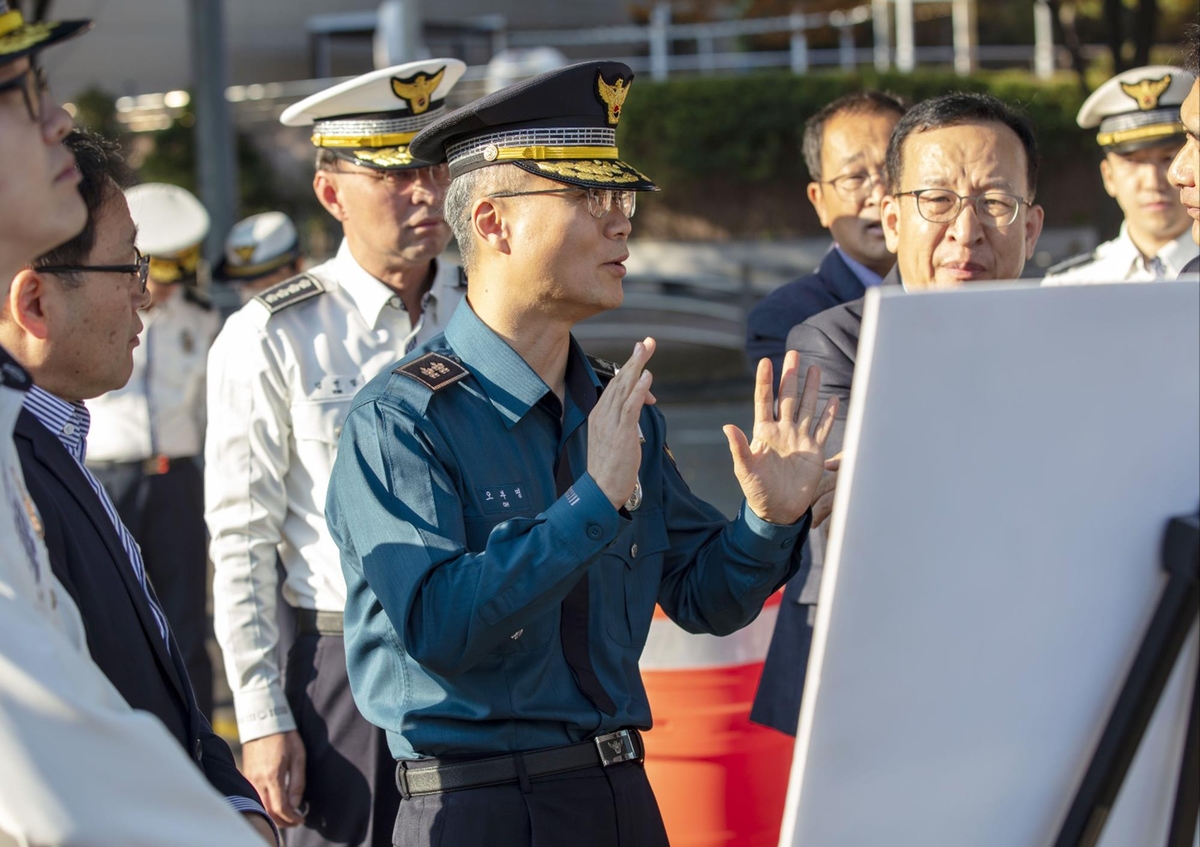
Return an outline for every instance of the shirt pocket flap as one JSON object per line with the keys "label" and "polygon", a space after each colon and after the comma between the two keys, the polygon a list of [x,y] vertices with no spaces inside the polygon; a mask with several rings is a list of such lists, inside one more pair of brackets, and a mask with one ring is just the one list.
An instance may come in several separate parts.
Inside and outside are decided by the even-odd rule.
{"label": "shirt pocket flap", "polygon": [[628,548],[623,544],[616,551],[625,562],[627,567],[632,568],[636,566],[647,557],[664,553],[670,547],[668,534],[661,513],[655,512],[640,518],[635,516],[635,524],[630,535]]}

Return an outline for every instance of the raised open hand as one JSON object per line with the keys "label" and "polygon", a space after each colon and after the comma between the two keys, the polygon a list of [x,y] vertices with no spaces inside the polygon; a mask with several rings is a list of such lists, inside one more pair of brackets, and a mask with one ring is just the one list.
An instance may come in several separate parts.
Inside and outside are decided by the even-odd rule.
{"label": "raised open hand", "polygon": [[824,465],[824,450],[837,412],[837,397],[829,399],[814,429],[814,415],[820,381],[820,369],[814,366],[808,369],[803,391],[798,397],[799,354],[793,350],[785,355],[777,414],[775,409],[772,366],[769,359],[761,359],[757,371],[755,394],[755,421],[751,440],[735,425],[726,425],[723,429],[728,439],[736,476],[749,506],[759,518],[775,524],[792,524],[801,518],[817,498]]}

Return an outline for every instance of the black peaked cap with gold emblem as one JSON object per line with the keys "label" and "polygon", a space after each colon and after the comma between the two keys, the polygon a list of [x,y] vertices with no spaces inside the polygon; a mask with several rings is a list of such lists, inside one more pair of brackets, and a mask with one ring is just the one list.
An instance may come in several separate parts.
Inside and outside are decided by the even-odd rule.
{"label": "black peaked cap with gold emblem", "polygon": [[412,155],[428,160],[447,160],[452,179],[477,168],[498,164],[513,164],[529,172],[559,182],[584,187],[646,191],[659,190],[649,178],[619,158],[615,134],[634,75],[626,64],[612,61],[592,61],[550,71],[492,93],[448,115],[425,128],[411,142]]}
{"label": "black peaked cap with gold emblem", "polygon": [[418,132],[441,117],[446,111],[445,98],[466,69],[465,64],[457,59],[443,58],[418,61],[373,71],[335,85],[292,105],[281,114],[280,121],[286,126],[312,126],[311,140],[314,146],[327,149],[339,158],[360,166],[380,170],[398,170],[426,167],[442,160],[426,160],[413,156],[409,144]]}
{"label": "black peaked cap with gold emblem", "polygon": [[14,8],[15,4],[6,0],[0,0],[0,66],[39,51],[44,48],[84,32],[92,27],[92,21],[86,20],[26,22],[19,8]]}

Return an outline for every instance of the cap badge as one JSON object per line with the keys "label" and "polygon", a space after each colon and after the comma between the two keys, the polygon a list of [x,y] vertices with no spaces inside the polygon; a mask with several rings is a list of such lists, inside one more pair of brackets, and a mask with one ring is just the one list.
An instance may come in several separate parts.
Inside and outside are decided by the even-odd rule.
{"label": "cap badge", "polygon": [[438,87],[446,73],[444,67],[431,76],[421,72],[407,78],[392,77],[391,84],[393,93],[408,104],[413,114],[418,115],[427,111],[431,104],[431,96]]}
{"label": "cap badge", "polygon": [[234,252],[239,259],[243,262],[250,262],[256,250],[256,245],[252,244],[248,245],[235,247]]}
{"label": "cap badge", "polygon": [[632,82],[618,77],[614,83],[610,84],[604,80],[602,72],[597,71],[597,94],[607,108],[607,123],[611,126],[617,126],[620,119],[622,107]]}
{"label": "cap badge", "polygon": [[1121,88],[1126,94],[1136,101],[1139,109],[1144,111],[1157,108],[1159,100],[1169,87],[1173,78],[1169,74],[1157,80],[1143,80],[1132,84],[1121,82]]}

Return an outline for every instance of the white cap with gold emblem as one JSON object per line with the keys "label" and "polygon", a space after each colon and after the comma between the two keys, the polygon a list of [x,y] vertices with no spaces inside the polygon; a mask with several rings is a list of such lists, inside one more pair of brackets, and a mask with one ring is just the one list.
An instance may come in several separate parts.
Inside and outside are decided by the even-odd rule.
{"label": "white cap with gold emblem", "polygon": [[1108,152],[1127,153],[1148,146],[1183,140],[1184,128],[1180,121],[1179,110],[1194,82],[1193,76],[1179,67],[1159,65],[1135,68],[1109,79],[1087,98],[1077,116],[1077,124],[1083,129],[1098,128],[1097,142]]}
{"label": "white cap with gold emblem", "polygon": [[272,211],[250,216],[234,225],[226,239],[223,259],[214,271],[214,276],[229,282],[250,282],[272,273],[296,261],[300,255],[297,231],[291,219],[284,212]]}
{"label": "white cap with gold emblem", "polygon": [[150,258],[149,276],[152,281],[165,284],[189,281],[195,277],[200,261],[202,244],[209,231],[210,219],[206,209],[192,193],[178,186],[164,183],[148,183],[130,187],[125,193],[133,221],[138,227],[137,248]]}
{"label": "white cap with gold emblem", "polygon": [[414,136],[445,113],[445,98],[466,69],[465,64],[457,59],[444,58],[408,63],[371,72],[339,84],[294,104],[284,111],[279,120],[286,126],[313,126],[312,142],[315,146],[329,149],[339,157],[358,165],[380,169],[420,168],[433,163],[416,160],[409,153],[408,144]]}

